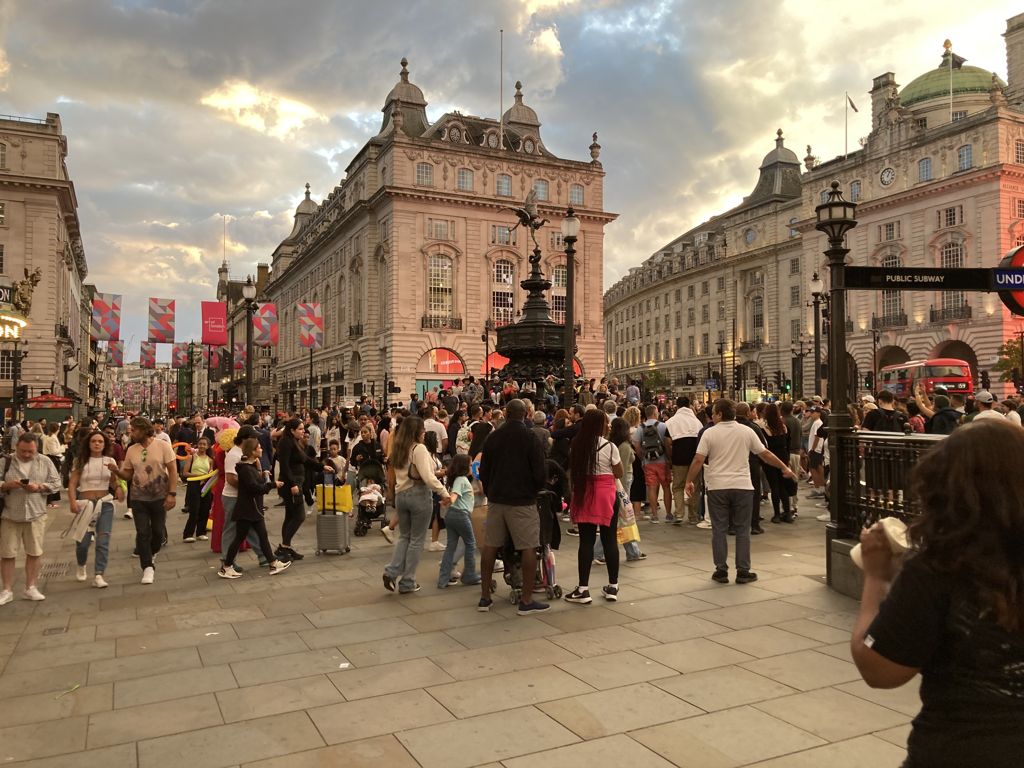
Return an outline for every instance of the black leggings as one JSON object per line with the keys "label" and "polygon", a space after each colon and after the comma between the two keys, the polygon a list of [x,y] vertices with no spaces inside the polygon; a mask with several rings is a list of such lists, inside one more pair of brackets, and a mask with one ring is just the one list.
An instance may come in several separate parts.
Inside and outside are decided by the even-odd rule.
{"label": "black leggings", "polygon": [[577,526],[579,533],[578,567],[579,585],[589,585],[589,579],[594,553],[594,545],[599,531],[604,551],[610,584],[617,584],[619,567],[619,552],[617,540],[617,527],[618,511],[616,506],[613,513],[609,526],[601,526],[591,523],[579,523]]}
{"label": "black leggings", "polygon": [[771,492],[771,497],[773,509],[773,516],[778,517],[780,514],[780,500],[783,511],[781,516],[785,519],[791,519],[790,497],[784,488],[782,471],[775,467],[765,465],[764,470]]}
{"label": "black leggings", "polygon": [[274,555],[269,539],[265,522],[262,518],[255,521],[240,519],[236,521],[236,531],[234,540],[229,547],[224,559],[225,568],[233,565],[241,544],[246,538],[250,530],[256,530],[264,557],[270,564],[277,559]]}
{"label": "black leggings", "polygon": [[292,495],[290,492],[284,495],[285,507],[285,516],[282,525],[282,546],[291,547],[292,539],[304,522],[306,517],[304,498],[302,494]]}
{"label": "black leggings", "polygon": [[189,514],[181,537],[185,538],[207,534],[207,524],[213,500],[213,493],[209,492],[203,497],[201,493],[201,488],[204,483],[200,481],[194,481],[186,483],[186,505]]}

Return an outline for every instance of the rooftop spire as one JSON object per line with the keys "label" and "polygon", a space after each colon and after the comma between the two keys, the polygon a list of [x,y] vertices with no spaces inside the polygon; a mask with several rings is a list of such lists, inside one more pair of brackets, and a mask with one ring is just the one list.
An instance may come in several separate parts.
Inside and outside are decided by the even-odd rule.
{"label": "rooftop spire", "polygon": [[305,185],[305,197],[308,201],[310,198],[311,193],[310,190],[311,188],[309,183],[307,182]]}
{"label": "rooftop spire", "polygon": [[408,62],[407,58],[403,57],[400,62],[402,68],[400,72],[400,76],[401,82],[405,83],[409,83],[409,77]]}

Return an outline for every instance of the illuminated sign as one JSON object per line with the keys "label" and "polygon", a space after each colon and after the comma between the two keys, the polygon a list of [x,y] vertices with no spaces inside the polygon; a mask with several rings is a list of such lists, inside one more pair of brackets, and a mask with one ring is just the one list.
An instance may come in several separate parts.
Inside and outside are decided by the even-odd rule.
{"label": "illuminated sign", "polygon": [[25,318],[17,315],[6,313],[0,313],[0,340],[17,340],[21,338],[22,331],[28,324]]}

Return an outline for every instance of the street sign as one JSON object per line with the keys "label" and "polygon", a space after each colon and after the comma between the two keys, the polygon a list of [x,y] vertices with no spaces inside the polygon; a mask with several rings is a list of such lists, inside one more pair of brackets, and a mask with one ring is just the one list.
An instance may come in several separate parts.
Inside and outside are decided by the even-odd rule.
{"label": "street sign", "polygon": [[1024,290],[1024,269],[1004,268],[993,269],[983,268],[946,269],[940,268],[894,268],[872,267],[847,267],[845,271],[845,288],[850,289],[883,290],[990,291]]}
{"label": "street sign", "polygon": [[718,383],[717,379],[711,378],[705,380],[705,390],[718,390]]}

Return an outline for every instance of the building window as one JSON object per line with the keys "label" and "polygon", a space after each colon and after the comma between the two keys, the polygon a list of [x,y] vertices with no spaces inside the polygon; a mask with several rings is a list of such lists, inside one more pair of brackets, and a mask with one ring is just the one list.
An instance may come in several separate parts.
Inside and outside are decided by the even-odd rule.
{"label": "building window", "polygon": [[800,307],[800,285],[794,285],[790,287],[790,307]]}
{"label": "building window", "polygon": [[4,349],[0,351],[0,380],[13,380],[13,367],[14,355],[13,350]]}
{"label": "building window", "polygon": [[649,318],[646,322],[646,326],[645,331],[646,335],[649,336],[651,335],[651,321]]}
{"label": "building window", "polygon": [[720,320],[724,320],[726,317],[726,307],[724,301],[719,301],[717,305],[717,318]]}
{"label": "building window", "polygon": [[[882,313],[884,317],[892,317],[902,314],[903,309],[902,304],[902,293],[899,291],[882,291]],[[883,257],[881,264],[882,268],[898,268],[902,266],[900,257],[896,254],[890,254]]]}
{"label": "building window", "polygon": [[472,170],[467,168],[460,168],[458,171],[457,184],[460,191],[472,192],[474,188],[474,175]]}
{"label": "building window", "polygon": [[675,328],[682,328],[682,316],[681,311],[676,311],[675,316]]}
{"label": "building window", "polygon": [[664,339],[663,344],[663,359],[669,359],[669,341]]}
{"label": "building window", "polygon": [[879,225],[878,232],[878,237],[879,241],[884,242],[892,241],[900,239],[901,235],[901,228],[899,220]]}
{"label": "building window", "polygon": [[549,186],[548,181],[541,179],[537,179],[534,183],[533,187],[537,200],[542,201],[547,201],[549,198]]}
{"label": "building window", "polygon": [[5,274],[5,262],[4,245],[0,245],[0,274]]}
{"label": "building window", "polygon": [[517,241],[517,230],[505,225],[491,225],[491,245],[516,245]]}
{"label": "building window", "polygon": [[6,226],[6,204],[0,201],[0,226]]}
{"label": "building window", "polygon": [[709,294],[709,281],[703,281],[701,287],[701,295],[703,296]]}
{"label": "building window", "polygon": [[0,168],[6,168],[6,154],[7,148],[6,144],[0,143]]}
{"label": "building window", "polygon": [[514,265],[511,261],[504,259],[500,259],[495,262],[493,270],[493,282],[505,285],[512,285],[514,282],[514,277],[515,269]]}
{"label": "building window", "polygon": [[506,174],[498,174],[496,177],[496,194],[500,196],[510,197],[512,193],[512,180],[510,175]]}
{"label": "building window", "polygon": [[[1024,140],[1019,139],[1015,141],[1015,164],[1024,164]],[[0,154],[0,158],[2,158],[2,154]]]}
{"label": "building window", "polygon": [[1024,218],[1024,198],[1016,200],[1016,218]]}
{"label": "building window", "polygon": [[962,206],[952,206],[937,211],[937,227],[940,229],[959,225],[963,223],[963,211]]}
{"label": "building window", "polygon": [[656,296],[654,300],[654,308],[656,309],[660,309],[660,296]]}
{"label": "building window", "polygon": [[710,346],[709,343],[709,333],[703,333],[701,337],[701,355],[708,355]]}
{"label": "building window", "polygon": [[695,286],[693,285],[689,285],[688,287],[687,294],[689,299],[693,299],[695,296]]}
{"label": "building window", "polygon": [[492,291],[491,310],[491,316],[493,321],[496,326],[502,326],[510,324],[513,319],[513,293],[510,291]]}
{"label": "building window", "polygon": [[724,291],[726,286],[725,285],[725,276],[721,276],[717,278],[717,291]]}
{"label": "building window", "polygon": [[691,306],[687,311],[687,325],[691,326],[695,325],[695,308]]}
{"label": "building window", "polygon": [[823,204],[827,203],[828,201],[829,190],[823,190],[820,194],[820,202]]}
{"label": "building window", "polygon": [[661,332],[661,321],[659,316],[654,319],[654,331],[656,334]]}
{"label": "building window", "polygon": [[552,231],[549,236],[550,248],[554,250],[564,251],[565,248],[564,239],[560,231]]}
{"label": "building window", "polygon": [[922,158],[918,163],[918,168],[919,182],[931,181],[933,177],[932,174],[932,163],[931,158]]}
{"label": "building window", "polygon": [[416,167],[416,185],[421,186],[433,186],[433,166],[428,163],[419,163]]}
{"label": "building window", "polygon": [[707,324],[710,320],[710,316],[709,305],[703,304],[701,310],[702,322]]}
{"label": "building window", "polygon": [[693,336],[688,336],[688,356],[693,357],[695,354],[695,340]]}
{"label": "building window", "polygon": [[923,130],[927,129],[927,118],[918,118],[914,121],[917,128]]}
{"label": "building window", "polygon": [[681,357],[681,339],[677,336],[673,341],[674,353],[673,358],[677,359]]}
{"label": "building window", "polygon": [[801,319],[791,319],[791,340],[795,341],[799,340],[801,333]]}
{"label": "building window", "polygon": [[584,187],[580,184],[571,184],[569,191],[569,201],[572,206],[580,206],[584,205]]}
{"label": "building window", "polygon": [[753,327],[755,331],[762,330],[764,326],[764,304],[763,297],[759,295],[753,297],[751,302]]}
{"label": "building window", "polygon": [[[964,255],[963,244],[956,242],[944,244],[940,251],[940,268],[945,269],[962,269],[964,265]],[[942,291],[941,296],[941,309],[954,309],[965,305],[965,296],[963,291]]]}
{"label": "building window", "polygon": [[790,275],[796,275],[800,273],[800,257],[790,258]]}
{"label": "building window", "polygon": [[1017,235],[1015,242],[1015,247],[1024,246],[1024,233],[1022,233]]}
{"label": "building window", "polygon": [[968,114],[966,110],[952,111],[952,121],[956,121],[963,120],[967,118]]}
{"label": "building window", "polygon": [[428,286],[427,307],[429,316],[449,318],[453,316],[453,294],[452,259],[442,254],[430,254],[428,262]]}
{"label": "building window", "polygon": [[855,202],[859,201],[861,197],[861,182],[858,180],[851,182],[850,187],[850,201]]}
{"label": "building window", "polygon": [[958,148],[957,153],[958,171],[964,171],[970,169],[972,166],[972,145],[968,144]]}
{"label": "building window", "polygon": [[797,217],[792,217],[789,221],[789,237],[792,238],[798,236],[799,232],[794,225],[797,223],[798,219]]}
{"label": "building window", "polygon": [[437,240],[453,240],[455,235],[454,230],[454,222],[446,220],[432,219],[427,218],[427,238]]}
{"label": "building window", "polygon": [[388,242],[390,238],[390,219],[386,217],[380,220],[378,224],[378,233],[380,242]]}

